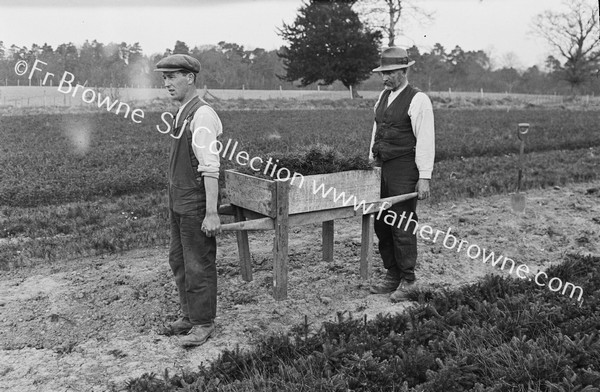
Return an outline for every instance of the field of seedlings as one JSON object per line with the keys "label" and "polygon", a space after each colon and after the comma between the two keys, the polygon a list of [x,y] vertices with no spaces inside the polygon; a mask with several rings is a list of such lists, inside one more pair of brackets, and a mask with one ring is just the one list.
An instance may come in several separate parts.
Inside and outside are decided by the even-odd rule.
{"label": "field of seedlings", "polygon": [[[600,314],[597,301],[600,297],[600,130],[599,111],[558,108],[452,108],[436,105],[436,162],[432,183],[432,200],[419,204],[419,221],[444,231],[451,227],[454,234],[581,287],[585,293],[583,303],[520,279],[428,240],[420,241],[418,274],[424,283],[412,302],[393,305],[386,297],[368,294],[368,283],[359,280],[360,219],[336,221],[334,262],[321,261],[319,225],[290,228],[290,288],[288,300],[277,302],[272,299],[272,232],[250,233],[254,280],[244,283],[239,273],[236,239],[232,233],[220,235],[218,261],[219,282],[218,335],[199,349],[183,350],[172,337],[161,334],[163,326],[177,317],[177,296],[166,258],[169,236],[165,189],[169,136],[158,131],[165,128],[159,112],[147,112],[141,125],[113,113],[50,113],[2,116],[0,127],[0,275],[0,390],[104,391],[241,391],[264,390],[291,391],[600,391]],[[317,109],[220,110],[224,131],[220,141],[262,158],[292,156],[314,145],[330,147],[341,158],[367,157],[373,114],[370,104]],[[523,187],[528,205],[522,216],[511,211],[510,196],[516,189],[518,162],[517,123],[530,123],[525,146]],[[228,156],[222,160],[222,169],[245,169]],[[374,256],[374,276],[382,272],[378,252]],[[225,203],[227,184],[222,181]]]}
{"label": "field of seedlings", "polygon": [[[159,113],[150,113],[140,125],[111,113],[66,115],[53,114],[24,117],[14,116],[3,119],[0,164],[4,173],[0,180],[1,228],[0,267],[5,268],[66,258],[115,252],[142,247],[167,244],[168,231],[164,230],[167,220],[163,192],[166,182],[165,166],[169,143],[168,136],[160,133],[156,127],[165,128]],[[518,140],[516,136],[517,124],[525,121],[532,125],[526,142],[524,189],[550,188],[572,182],[593,181],[600,176],[600,134],[597,111],[438,109],[436,113],[436,164],[433,183],[435,202],[513,192],[516,186]],[[225,128],[222,142],[238,143],[237,151],[246,151],[251,157],[289,154],[313,144],[329,145],[343,156],[367,155],[372,118],[370,109],[340,109],[336,110],[244,111],[225,111],[221,115]],[[223,159],[222,167],[244,169],[233,160]]]}

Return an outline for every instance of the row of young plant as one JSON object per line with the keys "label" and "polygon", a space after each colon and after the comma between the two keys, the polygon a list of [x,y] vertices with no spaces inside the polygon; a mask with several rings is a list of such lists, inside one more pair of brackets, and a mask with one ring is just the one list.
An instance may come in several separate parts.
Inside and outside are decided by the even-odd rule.
{"label": "row of young plant", "polygon": [[582,285],[586,294],[583,302],[576,302],[525,282],[504,276],[488,276],[483,281],[452,291],[416,291],[410,298],[418,303],[400,315],[380,315],[375,320],[349,319],[326,323],[316,332],[305,325],[298,325],[287,335],[270,336],[261,341],[251,351],[224,351],[218,360],[200,367],[198,372],[161,376],[146,374],[128,382],[128,391],[280,391],[398,391],[465,392],[535,391],[550,392],[573,391],[600,392],[600,257],[569,255],[558,265],[548,268],[547,274]]}
{"label": "row of young plant", "polygon": [[[32,119],[32,126],[18,133],[13,126],[9,144],[2,147],[6,161],[3,167],[7,175],[1,178],[3,197],[0,238],[10,239],[0,246],[0,269],[52,260],[123,251],[140,247],[163,245],[168,242],[168,216],[163,165],[166,154],[161,144],[164,136],[147,130],[142,138],[134,132],[116,128],[121,122],[107,124],[86,155],[76,156],[57,152],[65,149],[65,137],[51,123],[52,117],[39,116]],[[513,156],[480,156],[480,157],[447,159],[436,166],[433,180],[434,202],[441,202],[461,197],[474,197],[514,191],[516,183],[517,163]],[[527,154],[524,181],[524,189],[540,188],[597,179],[599,175],[600,154],[597,147],[577,150],[559,150]],[[306,155],[291,153],[279,155],[285,164],[298,165],[298,172],[320,169],[343,170],[345,164],[364,164],[364,158],[349,153],[345,155],[333,146],[319,149],[304,149]],[[71,119],[61,119],[60,127],[78,125],[85,128],[84,117],[76,116]],[[224,167],[235,167],[233,162],[224,159]],[[342,128],[337,130],[337,139],[341,139]],[[33,145],[27,145],[27,141],[36,141]]]}
{"label": "row of young plant", "polygon": [[[142,247],[166,245],[169,238],[166,192],[161,190],[137,194],[98,198],[93,200],[65,203],[58,205],[42,205],[38,207],[0,207],[1,221],[0,237],[11,240],[0,245],[0,268],[8,268],[40,262],[99,254],[119,252]],[[432,182],[433,191],[432,202],[443,202],[459,198],[484,196],[515,191],[517,167],[512,157],[478,157],[464,160],[460,159],[448,160],[436,168]],[[528,167],[524,180],[525,188],[533,189],[599,179],[600,148],[569,151],[553,151],[531,154],[527,158]]]}
{"label": "row of young plant", "polygon": [[[163,124],[158,113],[149,114],[144,123],[136,124],[113,114],[98,113],[71,115],[42,115],[23,117],[5,117],[2,124],[3,138],[0,159],[3,174],[0,180],[0,204],[15,207],[29,207],[93,199],[100,196],[115,196],[161,190],[165,188],[166,180],[165,172],[169,141],[167,136],[158,132],[155,126]],[[526,153],[559,150],[581,150],[600,146],[597,112],[586,111],[512,110],[508,112],[495,110],[440,110],[436,111],[436,170],[442,178],[448,161],[462,158],[511,156],[505,159],[489,158],[500,172],[517,159],[513,154],[517,152],[516,123],[525,122],[532,124],[526,147]],[[227,112],[221,114],[226,133],[223,137],[239,143],[239,150],[245,150],[252,156],[289,155],[302,147],[318,143],[330,146],[344,157],[367,157],[372,121],[372,111],[367,109],[285,111]],[[452,170],[459,178],[472,168],[468,160],[460,171]],[[240,167],[234,162],[223,158],[223,168]],[[541,183],[525,183],[525,186],[545,186]]]}

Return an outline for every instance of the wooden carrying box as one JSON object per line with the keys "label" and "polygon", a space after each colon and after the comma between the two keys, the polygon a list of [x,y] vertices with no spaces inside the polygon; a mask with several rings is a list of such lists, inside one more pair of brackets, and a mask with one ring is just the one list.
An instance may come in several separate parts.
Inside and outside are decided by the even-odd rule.
{"label": "wooden carrying box", "polygon": [[232,208],[236,223],[232,224],[236,232],[242,278],[247,281],[252,280],[251,260],[247,230],[262,229],[274,230],[273,263],[273,295],[276,300],[287,299],[288,269],[287,261],[288,251],[288,232],[290,227],[307,224],[322,222],[323,260],[333,261],[334,231],[334,220],[362,215],[362,239],[360,265],[360,274],[362,279],[367,279],[369,275],[373,237],[373,211],[369,211],[370,203],[380,201],[380,168],[372,170],[357,170],[318,175],[303,176],[297,175],[286,180],[268,180],[241,173],[234,170],[226,170],[225,174],[227,198]]}
{"label": "wooden carrying box", "polygon": [[[297,174],[287,180],[289,184],[289,215],[351,206],[358,206],[364,201],[365,203],[374,202],[380,199],[380,167],[372,170],[356,170],[324,174],[304,176]],[[225,175],[227,199],[232,204],[257,213],[274,218],[277,214],[274,208],[276,195],[276,180],[269,180],[241,173],[234,170],[226,170]]]}

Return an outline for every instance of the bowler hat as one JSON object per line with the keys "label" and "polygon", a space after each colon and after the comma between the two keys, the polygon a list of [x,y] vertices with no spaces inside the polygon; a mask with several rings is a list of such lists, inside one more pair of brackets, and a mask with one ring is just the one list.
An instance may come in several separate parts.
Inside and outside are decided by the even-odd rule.
{"label": "bowler hat", "polygon": [[200,62],[196,59],[188,55],[182,54],[175,54],[164,58],[159,61],[156,66],[155,72],[169,72],[180,71],[185,70],[194,73],[198,73],[201,68]]}
{"label": "bowler hat", "polygon": [[389,47],[384,49],[381,55],[380,62],[380,67],[373,69],[373,72],[391,71],[406,68],[412,66],[415,62],[414,60],[410,60],[407,53],[404,49],[397,47]]}

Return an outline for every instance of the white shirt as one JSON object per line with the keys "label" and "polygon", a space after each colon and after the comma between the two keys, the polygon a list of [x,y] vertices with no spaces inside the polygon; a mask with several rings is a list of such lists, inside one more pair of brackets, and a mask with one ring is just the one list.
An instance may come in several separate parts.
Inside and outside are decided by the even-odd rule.
{"label": "white shirt", "polygon": [[[192,132],[192,149],[199,163],[197,170],[203,176],[218,178],[219,174],[220,163],[219,154],[212,152],[220,150],[216,146],[210,149],[211,145],[215,145],[218,136],[222,134],[222,124],[216,112],[209,105],[203,105],[197,110],[192,119],[190,125]],[[184,108],[190,101],[182,105],[179,109],[176,116],[176,122],[178,122],[180,114]],[[203,103],[207,103],[202,100]]]}
{"label": "white shirt", "polygon": [[[424,179],[431,179],[433,169],[435,153],[435,139],[433,110],[431,102],[428,96],[422,92],[417,92],[411,101],[408,112],[410,118],[413,131],[416,139],[415,156],[415,160],[419,173],[419,178]],[[372,153],[377,125],[374,121],[371,141],[369,151],[369,158],[372,162],[374,158]],[[399,95],[404,89],[404,88],[389,93],[387,105],[388,107]],[[375,105],[375,111],[379,103],[385,89],[380,95]]]}

